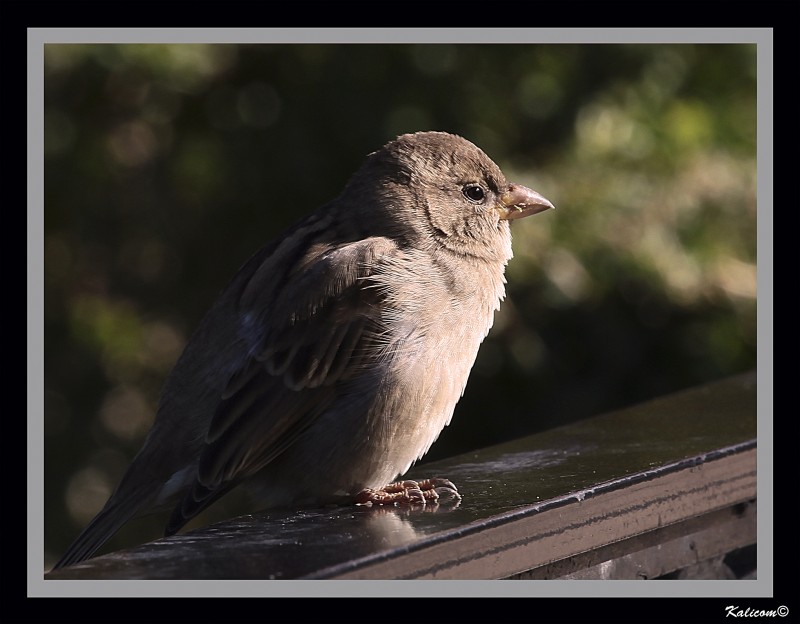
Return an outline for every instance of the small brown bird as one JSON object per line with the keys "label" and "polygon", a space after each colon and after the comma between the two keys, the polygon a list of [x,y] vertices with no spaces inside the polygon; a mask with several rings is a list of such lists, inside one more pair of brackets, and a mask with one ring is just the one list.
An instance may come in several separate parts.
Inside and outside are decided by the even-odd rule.
{"label": "small brown bird", "polygon": [[369,156],[339,197],[314,212],[255,254],[237,273],[194,333],[166,382],[152,429],[112,497],[56,564],[57,568],[88,558],[130,518],[155,511],[172,510],[165,532],[169,536],[222,495],[246,481],[261,508],[349,501],[381,503],[410,498],[423,502],[456,487],[439,480],[380,489],[422,457],[451,419],[481,344],[505,293],[504,268],[512,255],[509,222],[554,207],[532,189],[508,182],[496,164],[468,140],[447,133],[423,132],[401,136]]}

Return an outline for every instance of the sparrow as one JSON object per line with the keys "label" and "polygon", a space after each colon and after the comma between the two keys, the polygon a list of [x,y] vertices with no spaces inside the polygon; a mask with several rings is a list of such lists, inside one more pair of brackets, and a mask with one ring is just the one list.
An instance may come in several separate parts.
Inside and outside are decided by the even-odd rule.
{"label": "sparrow", "polygon": [[131,517],[156,512],[170,512],[164,535],[176,534],[189,520],[233,488],[245,483],[259,508],[348,503],[384,504],[431,501],[444,491],[458,497],[457,488],[445,479],[390,483],[425,454],[451,419],[481,345],[505,294],[504,270],[512,255],[510,222],[554,207],[535,190],[508,181],[496,164],[480,149],[462,137],[439,131],[402,135],[368,156],[337,198],[316,210],[256,253],[238,271],[201,322],[165,382],[154,422],[141,448],[107,503],[66,551],[55,569],[90,558]]}

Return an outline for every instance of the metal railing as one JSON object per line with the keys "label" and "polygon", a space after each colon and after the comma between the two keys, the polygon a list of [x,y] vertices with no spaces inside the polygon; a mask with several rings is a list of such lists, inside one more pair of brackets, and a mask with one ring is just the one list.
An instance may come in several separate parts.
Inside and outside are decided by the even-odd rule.
{"label": "metal railing", "polygon": [[84,562],[46,575],[46,579],[521,579],[753,578],[756,537],[756,376],[750,373],[465,455],[414,468],[408,478],[445,476],[457,484],[464,499],[457,505],[429,505],[425,509],[350,507],[266,512],[243,517]]}

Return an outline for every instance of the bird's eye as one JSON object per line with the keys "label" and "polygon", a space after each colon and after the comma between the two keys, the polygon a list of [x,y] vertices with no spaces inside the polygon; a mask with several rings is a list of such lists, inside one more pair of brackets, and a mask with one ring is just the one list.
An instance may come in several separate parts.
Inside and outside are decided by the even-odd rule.
{"label": "bird's eye", "polygon": [[463,187],[462,192],[469,201],[473,203],[482,203],[485,199],[485,193],[484,189],[480,186],[476,184],[469,184]]}

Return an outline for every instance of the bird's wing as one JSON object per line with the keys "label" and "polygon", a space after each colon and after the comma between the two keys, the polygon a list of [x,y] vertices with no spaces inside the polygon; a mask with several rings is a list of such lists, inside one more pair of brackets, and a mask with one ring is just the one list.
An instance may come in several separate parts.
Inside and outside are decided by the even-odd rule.
{"label": "bird's wing", "polygon": [[358,375],[371,351],[367,344],[376,335],[381,293],[370,280],[376,265],[397,251],[396,245],[388,239],[374,237],[338,246],[321,241],[298,252],[296,246],[278,246],[250,271],[250,277],[239,284],[237,315],[252,347],[245,365],[230,378],[209,426],[194,485],[175,509],[167,528],[167,534],[173,533],[213,501],[247,477],[253,475],[283,452],[332,404],[341,388],[339,383]]}

